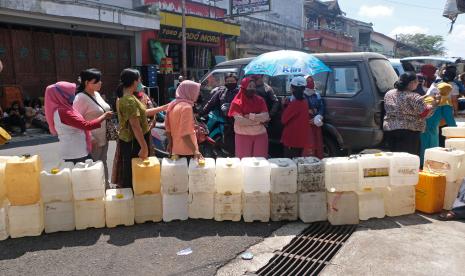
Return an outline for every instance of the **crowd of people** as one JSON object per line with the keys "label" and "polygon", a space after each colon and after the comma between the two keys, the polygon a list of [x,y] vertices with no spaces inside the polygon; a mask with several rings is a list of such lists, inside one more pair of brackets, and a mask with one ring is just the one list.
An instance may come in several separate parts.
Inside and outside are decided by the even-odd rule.
{"label": "crowd of people", "polygon": [[[47,87],[45,93],[45,108],[43,113],[51,133],[59,137],[60,155],[63,161],[77,163],[87,159],[100,160],[104,164],[107,187],[112,183],[119,187],[132,187],[132,174],[131,159],[138,157],[144,159],[150,155],[150,131],[157,113],[166,112],[165,126],[168,143],[167,149],[170,154],[188,158],[203,159],[197,140],[196,126],[197,116],[217,112],[225,121],[225,144],[236,157],[269,157],[269,144],[268,140],[269,122],[278,112],[282,103],[283,111],[280,119],[283,126],[282,142],[285,156],[290,158],[302,156],[307,154],[322,157],[323,149],[321,128],[324,110],[324,103],[314,88],[314,83],[311,77],[295,77],[291,83],[292,96],[280,103],[272,88],[263,81],[263,76],[247,76],[238,86],[238,77],[232,73],[226,76],[225,85],[216,88],[212,91],[210,100],[204,105],[199,107],[200,84],[189,80],[181,80],[176,89],[175,100],[164,106],[154,107],[152,101],[144,92],[139,71],[132,69],[124,69],[120,76],[120,84],[116,92],[116,110],[112,110],[110,105],[100,94],[102,73],[96,69],[88,69],[81,72],[78,85],[68,82],[58,82]],[[107,166],[108,144],[110,140],[116,140],[117,144],[111,177]],[[112,122],[115,112],[118,118],[118,130]],[[33,107],[41,107],[37,103]],[[296,131],[303,135],[295,135]]]}
{"label": "crowd of people", "polygon": [[455,120],[455,116],[458,111],[458,99],[465,91],[464,84],[461,79],[465,79],[465,74],[457,76],[456,67],[452,65],[444,65],[437,71],[436,78],[429,77],[423,74],[418,74],[412,71],[407,72],[401,75],[395,85],[395,89],[387,92],[384,99],[385,111],[386,113],[383,126],[390,151],[397,152],[408,152],[412,154],[419,155],[422,165],[425,150],[429,148],[440,146],[440,127],[445,126],[453,127],[457,125]]}
{"label": "crowd of people", "polygon": [[[279,101],[272,88],[263,81],[263,76],[247,76],[238,83],[238,77],[232,73],[228,74],[223,85],[212,90],[210,100],[199,107],[200,84],[189,80],[181,80],[176,89],[175,100],[164,106],[154,107],[152,101],[144,92],[139,71],[132,69],[124,69],[120,76],[120,84],[116,92],[117,98],[114,112],[100,93],[102,73],[95,68],[81,71],[79,86],[68,82],[61,82],[48,86],[45,93],[45,118],[51,133],[59,136],[62,160],[76,163],[90,158],[104,163],[107,188],[111,182],[119,187],[132,187],[132,176],[131,159],[137,157],[144,159],[151,155],[150,132],[154,121],[153,117],[160,112],[166,112],[165,123],[169,153],[182,157],[199,159],[203,158],[199,148],[196,129],[197,116],[205,115],[213,112],[224,119],[224,145],[237,157],[269,157],[269,121],[278,114],[283,128],[281,139],[284,157],[291,158],[305,156],[323,157],[323,138],[321,128],[324,120],[325,106],[311,76],[291,78],[290,86],[291,96]],[[390,151],[411,153],[423,157],[424,150],[439,145],[439,127],[442,120],[449,126],[455,126],[454,105],[458,94],[463,92],[462,86],[458,84],[451,68],[446,66],[439,71],[438,78],[428,86],[426,78],[413,72],[406,72],[399,77],[394,89],[386,93],[384,101],[386,113],[383,126]],[[109,177],[107,162],[108,142],[113,139],[117,141],[112,173]],[[116,111],[119,125],[112,139],[109,134],[115,125],[110,123]],[[15,117],[27,114],[16,105]],[[33,109],[40,108],[40,103],[33,103]]]}

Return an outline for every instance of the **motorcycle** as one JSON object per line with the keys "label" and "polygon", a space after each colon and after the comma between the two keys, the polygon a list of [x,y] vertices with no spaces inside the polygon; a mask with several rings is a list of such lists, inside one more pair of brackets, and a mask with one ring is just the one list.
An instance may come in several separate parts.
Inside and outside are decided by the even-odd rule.
{"label": "motorcycle", "polygon": [[[164,112],[157,114],[156,122],[151,130],[152,149],[157,157],[161,158],[166,157],[170,157],[170,154],[167,149],[168,145],[168,139],[166,135],[165,122],[166,115]],[[206,123],[201,121],[195,120],[194,127],[200,151],[204,157],[209,157],[216,158],[215,152],[214,150],[216,141],[209,137],[209,131]]]}

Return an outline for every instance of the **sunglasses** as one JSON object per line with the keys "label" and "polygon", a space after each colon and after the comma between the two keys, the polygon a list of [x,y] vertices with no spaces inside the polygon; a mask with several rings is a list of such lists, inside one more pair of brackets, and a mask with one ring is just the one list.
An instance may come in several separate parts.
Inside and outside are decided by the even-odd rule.
{"label": "sunglasses", "polygon": [[58,93],[70,103],[73,103],[75,96],[76,95],[66,95],[66,93],[64,93],[64,92],[58,85],[54,85],[54,87]]}

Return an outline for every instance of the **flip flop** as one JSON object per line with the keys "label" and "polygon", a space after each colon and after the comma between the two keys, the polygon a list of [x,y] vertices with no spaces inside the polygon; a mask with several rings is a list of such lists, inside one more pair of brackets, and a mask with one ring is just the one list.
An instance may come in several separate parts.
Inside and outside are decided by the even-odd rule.
{"label": "flip flop", "polygon": [[441,213],[438,217],[439,220],[444,221],[448,221],[455,220],[456,218],[456,214],[454,212],[450,211],[446,211],[446,212]]}

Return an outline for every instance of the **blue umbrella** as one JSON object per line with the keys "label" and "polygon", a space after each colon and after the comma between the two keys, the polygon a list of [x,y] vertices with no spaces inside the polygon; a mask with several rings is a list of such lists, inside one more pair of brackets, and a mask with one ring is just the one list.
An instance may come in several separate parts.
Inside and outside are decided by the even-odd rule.
{"label": "blue umbrella", "polygon": [[322,61],[310,54],[298,51],[284,50],[269,52],[261,55],[252,60],[244,69],[246,75],[266,75],[270,76],[289,75],[314,75],[323,72],[328,72],[332,70],[322,62]]}

